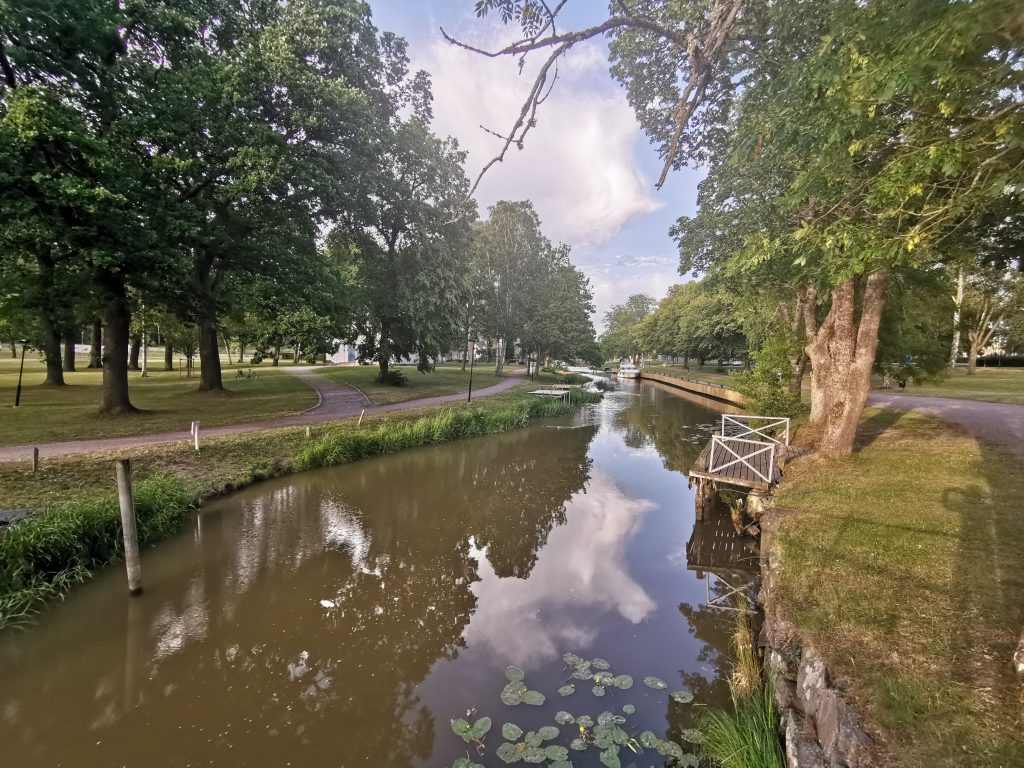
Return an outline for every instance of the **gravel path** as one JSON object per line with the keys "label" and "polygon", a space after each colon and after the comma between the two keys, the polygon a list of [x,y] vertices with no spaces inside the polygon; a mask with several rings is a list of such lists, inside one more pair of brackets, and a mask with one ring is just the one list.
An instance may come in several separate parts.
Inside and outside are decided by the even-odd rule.
{"label": "gravel path", "polygon": [[[353,386],[336,383],[315,373],[312,367],[289,367],[284,369],[287,373],[298,376],[318,393],[319,401],[317,405],[296,415],[268,420],[200,429],[202,439],[283,427],[296,426],[337,420],[358,415],[365,409],[367,415],[406,410],[465,399],[466,392],[423,398],[381,406],[373,406],[365,394]],[[106,451],[192,440],[188,430],[102,439],[87,439],[37,445],[41,457],[48,457]],[[505,391],[523,382],[523,372],[517,372],[494,385],[474,390],[473,397],[483,397]],[[32,444],[0,447],[0,462],[27,460],[31,457]]]}
{"label": "gravel path", "polygon": [[876,393],[869,395],[869,404],[882,406],[899,410],[922,410],[959,425],[974,437],[1003,445],[1020,458],[1024,460],[1024,406],[960,399]]}

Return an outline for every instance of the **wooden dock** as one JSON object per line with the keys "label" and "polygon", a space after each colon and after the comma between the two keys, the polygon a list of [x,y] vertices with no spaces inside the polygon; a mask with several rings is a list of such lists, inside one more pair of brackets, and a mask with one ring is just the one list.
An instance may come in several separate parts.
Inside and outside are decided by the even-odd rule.
{"label": "wooden dock", "polygon": [[[787,460],[788,446],[772,451],[770,445],[753,441],[723,438],[719,440],[713,439],[702,451],[689,473],[690,477],[704,479],[764,492],[768,492],[781,478],[781,465]],[[716,451],[712,464],[712,450]]]}

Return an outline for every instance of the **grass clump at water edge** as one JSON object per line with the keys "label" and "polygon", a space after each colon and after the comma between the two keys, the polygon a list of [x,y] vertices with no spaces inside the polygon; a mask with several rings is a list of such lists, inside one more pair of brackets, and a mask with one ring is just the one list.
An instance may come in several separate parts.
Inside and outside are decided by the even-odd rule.
{"label": "grass clump at water edge", "polygon": [[[118,502],[116,492],[86,496],[57,505],[46,513],[35,516],[16,525],[0,537],[0,628],[23,623],[47,600],[61,596],[76,583],[86,580],[92,571],[121,557],[123,553],[123,540]],[[140,544],[152,543],[167,537],[176,531],[184,517],[195,505],[195,494],[189,491],[181,480],[167,476],[155,476],[137,482],[133,488]]]}
{"label": "grass clump at water edge", "polygon": [[753,639],[748,611],[739,611],[736,630],[732,640],[736,659],[736,666],[728,682],[733,706],[731,710],[711,710],[702,717],[700,729],[703,735],[702,751],[714,764],[723,768],[783,768],[784,764],[778,731],[774,692],[770,684],[765,682],[753,650]]}

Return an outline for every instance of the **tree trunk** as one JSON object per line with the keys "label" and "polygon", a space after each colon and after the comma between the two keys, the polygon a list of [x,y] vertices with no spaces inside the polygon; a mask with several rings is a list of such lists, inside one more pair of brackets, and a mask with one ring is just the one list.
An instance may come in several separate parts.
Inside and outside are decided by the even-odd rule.
{"label": "tree trunk", "polygon": [[805,352],[801,352],[798,356],[794,368],[794,376],[789,389],[790,393],[797,395],[798,400],[802,400],[802,384],[808,362],[808,358]]}
{"label": "tree trunk", "polygon": [[496,348],[495,375],[499,377],[502,373],[505,362],[505,345],[506,343],[504,337],[498,339]]}
{"label": "tree trunk", "polygon": [[49,385],[61,386],[65,385],[61,353],[61,340],[60,335],[53,327],[52,321],[44,315],[42,322],[44,337],[43,349],[46,368],[46,378],[44,384]]}
{"label": "tree trunk", "polygon": [[238,347],[238,360],[241,365],[244,361],[245,344],[243,340],[239,338]]}
{"label": "tree trunk", "polygon": [[102,359],[103,373],[100,414],[105,415],[116,415],[136,412],[129,399],[127,358],[129,353],[130,319],[130,312],[127,298],[124,294],[124,285],[117,286],[121,294],[110,299],[103,312],[103,336],[105,343]]}
{"label": "tree trunk", "polygon": [[977,359],[979,352],[978,338],[972,338],[970,343],[967,375],[976,375]]}
{"label": "tree trunk", "polygon": [[173,351],[173,347],[169,341],[165,338],[164,343],[164,371],[174,371]]}
{"label": "tree trunk", "polygon": [[224,345],[228,363],[230,366],[232,363],[232,359],[231,350],[229,344],[228,339],[226,335],[224,335],[223,338]]}
{"label": "tree trunk", "polygon": [[388,335],[389,330],[387,326],[382,325],[380,331],[380,341],[377,354],[379,370],[379,377],[383,383],[388,374],[389,370],[391,353]]}
{"label": "tree trunk", "polygon": [[281,353],[281,345],[279,342],[274,345],[274,351],[272,359],[272,367],[278,367],[280,361]]}
{"label": "tree trunk", "polygon": [[129,359],[127,368],[132,371],[136,371],[140,370],[139,360],[142,342],[142,337],[140,333],[131,334]]}
{"label": "tree trunk", "polygon": [[15,339],[11,339],[10,341],[11,359],[18,359],[17,345]]}
{"label": "tree trunk", "polygon": [[950,372],[954,371],[960,351],[961,335],[961,308],[963,303],[965,286],[965,276],[962,266],[958,272],[957,291],[955,301],[953,319],[953,333],[949,365]]}
{"label": "tree trunk", "polygon": [[219,355],[218,328],[216,317],[208,313],[199,323],[200,382],[198,387],[199,391],[224,391]]}
{"label": "tree trunk", "polygon": [[833,290],[831,306],[825,319],[819,328],[810,313],[806,319],[807,344],[805,349],[812,366],[812,422],[822,427],[819,451],[826,456],[850,455],[870,387],[871,374],[878,343],[878,330],[885,301],[887,272],[881,271],[867,275],[858,321],[857,314],[857,288],[860,278],[851,278]]}
{"label": "tree trunk", "polygon": [[75,338],[70,336],[65,336],[63,340],[64,349],[62,363],[64,372],[75,372]]}
{"label": "tree trunk", "polygon": [[93,369],[98,369],[102,367],[102,320],[98,317],[92,322],[90,343],[91,347],[88,368]]}

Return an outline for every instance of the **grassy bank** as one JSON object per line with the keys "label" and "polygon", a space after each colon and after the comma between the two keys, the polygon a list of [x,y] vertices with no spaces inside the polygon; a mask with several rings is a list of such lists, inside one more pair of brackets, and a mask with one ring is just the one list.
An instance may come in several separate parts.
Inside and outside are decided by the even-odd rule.
{"label": "grassy bank", "polygon": [[[951,374],[940,380],[919,385],[909,381],[904,391],[894,387],[883,391],[887,394],[900,394],[975,400],[1024,405],[1024,368],[978,368],[975,375],[967,375],[966,369],[958,368]],[[876,379],[876,385],[880,383],[880,379]]]}
{"label": "grassy bank", "polygon": [[[399,366],[394,369],[399,370],[407,377],[407,383],[400,387],[375,383],[379,368],[375,365],[365,366],[360,365],[350,366],[327,367],[317,371],[320,375],[334,382],[345,383],[355,387],[364,393],[374,405],[385,405],[422,398],[453,394],[466,391],[469,387],[470,373],[468,369],[464,372],[459,365],[439,365],[433,372],[421,373],[413,366]],[[473,368],[473,390],[482,389],[502,381],[503,377],[494,376],[493,364],[479,364]]]}
{"label": "grassy bank", "polygon": [[868,411],[855,455],[838,463],[809,458],[791,464],[776,502],[801,512],[782,519],[778,539],[783,562],[776,595],[780,608],[830,660],[890,761],[901,766],[1024,766],[1021,689],[1010,662],[1024,622],[1024,511],[1024,473],[1015,458],[989,445],[983,445],[928,415],[877,410]]}
{"label": "grassy bank", "polygon": [[260,366],[258,379],[235,380],[238,365],[228,366],[225,362],[223,375],[228,391],[217,393],[198,393],[198,378],[187,378],[178,371],[162,372],[162,358],[155,362],[151,354],[150,362],[153,366],[145,379],[137,372],[129,372],[130,394],[133,404],[144,412],[128,416],[100,418],[97,414],[103,372],[84,368],[88,360],[78,359],[78,372],[64,374],[67,387],[44,386],[45,368],[38,359],[27,358],[20,407],[13,407],[18,376],[18,361],[0,357],[0,419],[5,427],[0,432],[0,445],[43,443],[67,440],[124,436],[186,429],[191,420],[199,420],[207,427],[263,420],[294,414],[317,404],[317,394],[306,383],[278,368]]}
{"label": "grassy bank", "polygon": [[[596,401],[600,396],[574,390],[571,404],[523,396],[521,390],[496,395],[469,406],[464,403],[365,419],[361,427],[352,419],[317,426],[310,441],[302,428],[271,430],[209,440],[199,454],[183,444],[132,449],[136,502],[142,542],[151,543],[171,535],[185,515],[203,498],[228,492],[256,481],[302,469],[335,465],[408,448],[519,428],[538,418],[569,413],[579,404]],[[31,473],[22,465],[0,464],[0,485],[4,490],[4,507],[28,507],[45,510],[0,536],[0,628],[24,621],[47,600],[60,595],[98,568],[121,555],[119,514],[113,486],[113,460],[117,453],[49,459],[39,473]]]}

